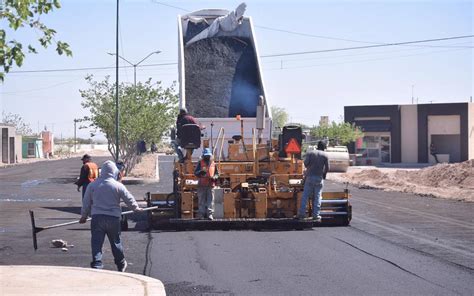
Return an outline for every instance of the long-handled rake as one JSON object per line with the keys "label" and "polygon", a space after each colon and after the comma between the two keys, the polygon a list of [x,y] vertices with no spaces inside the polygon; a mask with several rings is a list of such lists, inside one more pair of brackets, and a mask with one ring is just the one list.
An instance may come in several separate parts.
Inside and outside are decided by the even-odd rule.
{"label": "long-handled rake", "polygon": [[[31,221],[32,229],[33,245],[35,250],[37,250],[38,246],[37,245],[37,233],[38,233],[44,230],[70,225],[77,224],[79,223],[79,220],[75,221],[67,222],[53,225],[41,227],[37,227],[35,223],[34,214],[33,210],[29,210]],[[153,210],[158,208],[158,206],[155,206],[151,207],[143,208],[143,211],[148,211]],[[134,211],[126,211],[121,213],[122,215],[126,215],[134,213]],[[87,221],[91,220],[91,218],[87,218]]]}

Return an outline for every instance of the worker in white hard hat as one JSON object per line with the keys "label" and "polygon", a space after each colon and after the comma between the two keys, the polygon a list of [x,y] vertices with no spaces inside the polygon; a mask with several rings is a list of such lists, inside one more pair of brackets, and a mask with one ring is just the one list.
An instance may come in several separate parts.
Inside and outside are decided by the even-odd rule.
{"label": "worker in white hard hat", "polygon": [[213,221],[214,205],[214,188],[216,184],[218,177],[218,172],[217,167],[213,159],[212,151],[208,148],[204,148],[201,159],[198,163],[195,170],[195,174],[198,178],[198,186],[197,190],[199,205],[199,209],[198,218],[206,218]]}

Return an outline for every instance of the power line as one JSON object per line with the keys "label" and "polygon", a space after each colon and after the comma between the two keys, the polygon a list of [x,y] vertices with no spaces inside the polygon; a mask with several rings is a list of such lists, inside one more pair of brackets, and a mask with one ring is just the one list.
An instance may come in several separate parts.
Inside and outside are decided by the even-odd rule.
{"label": "power line", "polygon": [[[428,52],[413,54],[397,56],[377,58],[375,59],[366,59],[360,60],[330,63],[317,64],[300,66],[287,67],[279,68],[281,67],[275,68],[262,68],[266,71],[285,70],[308,68],[332,65],[351,64],[356,63],[377,61],[408,57],[423,55],[433,54],[447,52],[465,50],[461,48],[459,49],[451,49]],[[65,84],[73,82],[83,78],[81,78],[56,84],[41,88],[23,91],[15,92],[5,92],[0,94],[8,95],[31,92],[52,88]],[[175,75],[178,73],[173,73],[167,72],[169,73],[159,73],[160,76],[167,75]],[[171,70],[170,68],[166,70]]]}
{"label": "power line", "polygon": [[[259,56],[262,58],[266,58],[286,56],[302,55],[309,54],[332,52],[343,51],[356,50],[374,48],[393,46],[408,44],[424,43],[431,42],[435,42],[449,40],[470,38],[474,37],[474,35],[468,35],[464,36],[458,36],[442,38],[412,41],[393,43],[384,44],[353,47],[338,48],[330,49],[287,53],[264,55]],[[30,73],[45,72],[43,73],[52,72],[58,72],[79,71],[96,70],[115,69],[115,67],[87,67],[85,68],[74,68],[54,69],[36,70],[16,71],[8,72],[13,74],[16,73]],[[139,67],[150,67],[172,65],[177,65],[177,62],[171,63],[165,63],[151,64],[139,65]],[[118,68],[130,68],[133,66],[121,66]]]}
{"label": "power line", "polygon": [[422,53],[403,55],[398,56],[386,57],[371,59],[367,59],[341,62],[331,63],[316,64],[310,65],[298,66],[279,68],[271,68],[265,69],[268,71],[282,70],[289,69],[293,69],[310,68],[322,66],[335,65],[349,64],[365,62],[370,62],[374,61],[387,60],[399,58],[409,57],[422,55],[426,55],[439,53],[455,51],[466,50],[461,48],[462,49],[451,49],[435,51]]}
{"label": "power line", "polygon": [[[285,33],[301,36],[307,37],[324,39],[340,41],[344,41],[358,43],[378,45],[383,45],[388,43],[386,43],[369,41],[365,41],[350,39],[334,37],[318,35],[311,34],[307,33],[303,33],[289,30],[281,29],[274,28],[260,25],[255,25],[255,28],[256,27],[267,30]],[[473,48],[470,46],[447,46],[425,45],[406,45],[404,46],[426,47],[460,48]]]}
{"label": "power line", "polygon": [[[417,47],[415,48],[411,47],[408,48],[393,50],[374,52],[367,52],[352,54],[347,54],[327,56],[308,57],[298,58],[287,58],[279,60],[266,60],[267,63],[296,62],[326,59],[336,59],[348,57],[364,56],[371,55],[383,55],[392,53],[403,52],[420,51],[428,49],[424,47]],[[454,43],[451,45],[465,44],[471,42],[463,42],[461,43]],[[461,47],[459,49],[466,49],[468,48]],[[457,46],[452,48],[458,49]]]}
{"label": "power line", "polygon": [[[9,74],[24,73],[31,73],[46,72],[44,73],[51,72],[63,72],[78,71],[99,70],[115,69],[116,68],[111,66],[107,66],[105,67],[95,67],[73,68],[51,69],[34,70],[14,71],[9,72]],[[175,62],[171,63],[165,63],[149,64],[136,66],[139,67],[150,67],[159,66],[174,65],[178,65],[176,64],[178,63]],[[134,66],[125,65],[127,66],[119,66],[119,68],[131,68]]]}
{"label": "power line", "polygon": [[171,5],[169,4],[154,0],[152,0],[153,3],[168,7],[177,9],[182,11],[189,12],[191,11],[184,8],[176,6]]}
{"label": "power line", "polygon": [[442,38],[411,41],[406,42],[390,43],[384,44],[372,45],[353,47],[349,47],[332,49],[320,50],[309,51],[297,52],[287,53],[275,54],[265,55],[259,56],[262,58],[278,57],[285,56],[301,55],[310,54],[341,51],[355,50],[373,48],[383,47],[394,46],[409,44],[424,43],[429,42],[433,42],[457,39],[470,38],[474,37],[474,35],[467,35],[465,36],[458,36]]}

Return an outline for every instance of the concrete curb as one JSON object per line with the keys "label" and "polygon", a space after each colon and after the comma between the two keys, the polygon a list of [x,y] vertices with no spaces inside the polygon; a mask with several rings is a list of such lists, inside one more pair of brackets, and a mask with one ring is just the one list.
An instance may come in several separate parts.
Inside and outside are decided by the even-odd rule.
{"label": "concrete curb", "polygon": [[10,266],[0,266],[0,284],[2,295],[35,295],[112,295],[116,296],[125,295],[166,295],[165,289],[163,284],[160,280],[141,275],[136,274],[86,268],[58,266],[8,265]]}
{"label": "concrete curb", "polygon": [[157,183],[157,180],[153,179],[134,178],[132,177],[125,177],[124,179],[123,177],[122,183],[125,185],[137,185],[148,184]]}

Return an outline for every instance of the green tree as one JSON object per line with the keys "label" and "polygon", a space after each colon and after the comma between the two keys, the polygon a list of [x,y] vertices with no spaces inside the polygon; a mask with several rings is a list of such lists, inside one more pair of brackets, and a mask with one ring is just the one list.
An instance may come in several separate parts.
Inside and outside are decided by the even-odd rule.
{"label": "green tree", "polygon": [[284,108],[273,106],[272,105],[271,109],[273,124],[273,126],[282,128],[287,122],[288,124],[289,115]]}
{"label": "green tree", "polygon": [[[55,40],[56,31],[48,27],[40,20],[41,16],[61,7],[58,0],[2,0],[0,3],[0,18],[2,25],[5,19],[12,31],[17,31],[18,29],[28,27],[37,31],[40,35],[38,41],[42,47],[46,48],[54,43],[56,47],[56,50],[59,55],[65,54],[72,57],[72,53],[68,44],[64,42]],[[22,66],[25,56],[24,47],[22,43],[9,36],[7,40],[7,32],[3,26],[0,30],[0,61],[2,69],[0,73],[0,80],[3,81],[5,75],[15,63],[18,67]],[[28,53],[37,53],[36,47],[32,44],[27,44]]]}
{"label": "green tree", "polygon": [[346,122],[342,122],[338,123],[334,121],[328,125],[322,125],[313,127],[310,132],[311,136],[321,139],[328,138],[331,144],[336,145],[346,145],[364,136],[361,130],[353,124]]}
{"label": "green tree", "polygon": [[3,111],[2,113],[2,117],[1,122],[8,124],[14,125],[16,129],[16,132],[22,135],[31,135],[34,133],[33,132],[29,124],[25,123],[24,119],[20,116],[21,115],[11,113],[7,113]]}
{"label": "green tree", "polygon": [[148,143],[152,141],[159,142],[162,136],[173,124],[176,118],[178,97],[175,93],[174,84],[166,88],[162,87],[161,82],[152,83],[150,79],[144,83],[138,83],[136,87],[123,84],[119,84],[119,125],[120,129],[119,142],[119,151],[116,151],[115,143],[116,139],[115,126],[115,83],[111,83],[108,76],[102,81],[94,81],[92,76],[87,76],[86,80],[89,84],[89,90],[79,90],[83,99],[82,106],[90,111],[90,115],[83,118],[89,123],[88,127],[95,130],[99,130],[104,133],[108,143],[109,152],[115,158],[118,152],[119,158],[124,160],[128,173],[138,161],[136,150],[138,141],[143,140]]}

